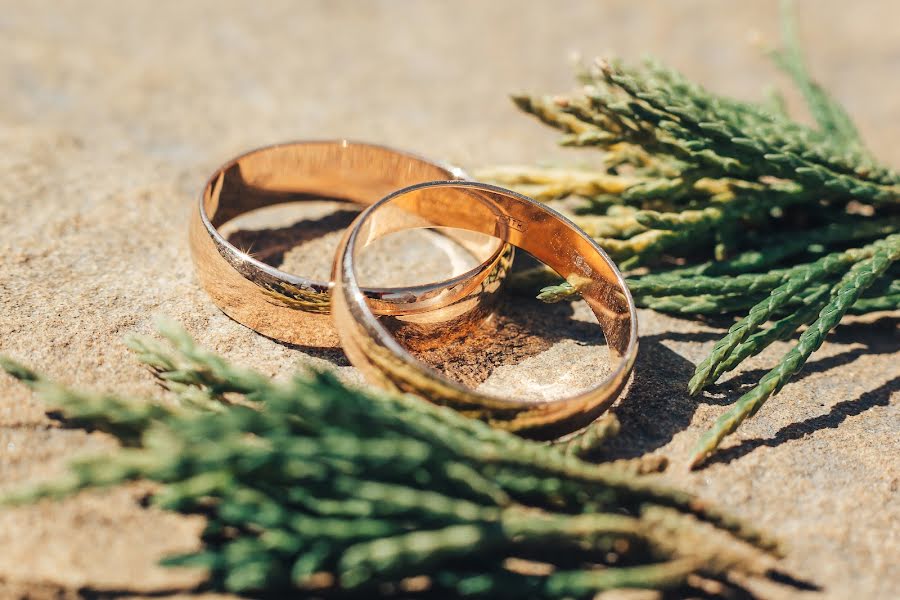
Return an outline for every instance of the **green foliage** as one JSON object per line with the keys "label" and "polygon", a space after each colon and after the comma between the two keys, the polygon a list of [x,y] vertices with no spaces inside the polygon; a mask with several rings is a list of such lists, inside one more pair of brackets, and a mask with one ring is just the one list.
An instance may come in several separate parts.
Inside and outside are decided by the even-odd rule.
{"label": "green foliage", "polygon": [[768,575],[779,550],[765,535],[687,494],[667,488],[639,472],[649,461],[590,464],[575,457],[615,431],[613,418],[601,420],[597,429],[558,446],[528,441],[413,397],[388,395],[348,388],[328,373],[310,373],[282,382],[236,367],[196,346],[183,330],[169,325],[161,328],[171,347],[149,338],[133,338],[129,344],[175,393],[180,407],[72,392],[13,362],[1,361],[3,369],[34,388],[69,421],[103,428],[127,446],[114,454],[78,460],[67,477],[4,499],[10,505],[138,479],[158,483],[151,503],[165,509],[207,517],[200,551],[165,559],[165,564],[206,568],[213,588],[242,592],[301,588],[314,595],[403,596],[415,586],[473,597],[582,598],[612,588],[676,589],[688,592],[707,578],[723,582],[723,592],[736,587],[731,577]]}
{"label": "green foliage", "polygon": [[[845,110],[808,76],[787,7],[784,16],[785,48],[772,53],[778,65],[793,78],[807,102],[816,127],[804,126],[770,105],[744,102],[713,94],[678,73],[651,61],[638,68],[602,61],[578,73],[583,86],[578,94],[552,97],[514,96],[517,107],[563,132],[562,145],[601,150],[601,165],[595,169],[510,167],[484,170],[478,175],[547,201],[570,197],[582,200],[574,218],[629,274],[628,283],[639,306],[677,315],[697,316],[745,313],[699,366],[688,387],[694,395],[776,341],[790,338],[806,325],[810,328],[777,367],[725,414],[698,446],[691,463],[696,465],[748,416],[788,381],[844,315],[900,308],[895,265],[900,238],[900,174],[877,163],[864,147]],[[514,285],[527,290],[544,284],[538,298],[551,303],[577,296],[578,289],[542,268],[518,274]]]}

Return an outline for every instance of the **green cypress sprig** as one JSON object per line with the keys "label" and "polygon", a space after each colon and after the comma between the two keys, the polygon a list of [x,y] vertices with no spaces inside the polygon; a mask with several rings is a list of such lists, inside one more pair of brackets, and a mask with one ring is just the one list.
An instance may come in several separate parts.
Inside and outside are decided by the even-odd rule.
{"label": "green cypress sprig", "polygon": [[[900,235],[895,234],[883,240],[857,250],[832,254],[792,272],[783,284],[774,289],[766,299],[753,307],[745,318],[738,321],[714,347],[706,359],[697,365],[695,372],[688,384],[688,391],[694,395],[710,382],[711,376],[717,367],[731,352],[737,345],[775,314],[777,310],[799,293],[833,274],[844,270],[855,262],[897,244],[900,239]],[[856,296],[847,308],[856,301]]]}
{"label": "green cypress sprig", "polygon": [[900,259],[900,235],[889,237],[886,242],[872,257],[865,260],[852,278],[837,289],[828,304],[822,309],[817,318],[800,337],[796,346],[784,356],[778,366],[761,379],[757,386],[740,398],[700,440],[691,460],[691,465],[697,465],[719,444],[724,437],[735,430],[746,418],[755,414],[767,399],[778,392],[803,365],[811,354],[821,346],[828,332],[838,324],[843,316],[856,301],[862,292],[890,267],[892,263]]}
{"label": "green cypress sprig", "polygon": [[883,219],[857,219],[832,223],[814,229],[793,231],[774,236],[759,237],[759,248],[746,251],[725,260],[707,261],[694,265],[669,269],[657,274],[651,274],[641,277],[642,281],[665,281],[675,277],[735,275],[754,272],[771,267],[797,255],[807,255],[814,256],[826,253],[828,246],[885,237],[900,230],[900,218],[888,217]]}
{"label": "green cypress sprig", "polygon": [[696,316],[701,315],[716,315],[744,310],[752,306],[759,300],[760,296],[729,296],[707,295],[693,296],[675,295],[673,296],[639,296],[635,300],[639,306],[668,314]]}
{"label": "green cypress sprig", "polygon": [[897,311],[900,307],[900,294],[891,294],[883,296],[870,298],[861,298],[848,310],[848,314],[861,315],[867,314],[872,312],[887,311]]}
{"label": "green cypress sprig", "polygon": [[[196,346],[184,331],[168,323],[162,329],[171,346],[143,337],[129,340],[139,356],[177,396],[201,394],[220,405],[218,409],[184,403],[177,408],[109,397],[98,412],[95,397],[70,391],[5,358],[0,366],[54,402],[50,406],[88,427],[95,421],[130,446],[115,453],[78,460],[65,478],[4,498],[5,503],[27,502],[142,478],[159,483],[151,502],[164,509],[205,516],[207,522],[199,551],[167,558],[163,564],[206,568],[213,587],[234,591],[275,591],[293,587],[325,594],[403,596],[403,581],[428,575],[430,588],[491,598],[501,581],[528,598],[588,597],[605,589],[632,587],[654,589],[689,588],[697,577],[761,576],[771,568],[778,553],[776,544],[764,534],[684,493],[666,488],[641,472],[658,470],[664,461],[656,457],[589,465],[575,456],[593,449],[617,428],[613,417],[560,446],[531,442],[413,397],[364,392],[343,386],[332,374],[311,373],[280,382],[235,366]],[[543,563],[536,573],[520,572],[506,564],[509,558]],[[217,400],[222,392],[231,395],[230,402]]]}
{"label": "green cypress sprig", "polygon": [[863,151],[863,145],[860,135],[848,114],[820,85],[811,78],[805,66],[802,52],[797,35],[795,19],[789,2],[783,0],[781,14],[783,49],[774,51],[772,55],[777,65],[791,77],[804,97],[812,115],[824,135],[824,141],[839,142],[851,148],[846,159],[848,163],[857,163],[868,158]]}
{"label": "green cypress sprig", "polygon": [[744,360],[759,353],[776,341],[787,339],[791,336],[801,327],[808,324],[814,320],[828,298],[828,286],[823,286],[803,300],[805,306],[772,323],[768,328],[750,335],[747,340],[736,346],[728,356],[716,366],[709,380],[715,382],[724,374],[734,369]]}
{"label": "green cypress sprig", "polygon": [[572,455],[583,458],[599,448],[604,442],[618,434],[620,427],[619,419],[612,413],[606,413],[582,430],[564,439],[551,443],[554,447],[567,455]]}
{"label": "green cypress sprig", "polygon": [[[533,181],[554,193],[542,198],[581,198],[574,218],[625,271],[633,271],[627,279],[637,306],[682,316],[744,314],[697,367],[687,387],[693,395],[775,341],[789,338],[816,320],[830,287],[857,274],[857,267],[900,232],[900,173],[881,164],[868,152],[846,111],[812,78],[805,66],[788,2],[783,9],[783,48],[770,52],[773,59],[794,81],[807,102],[816,125],[808,126],[791,119],[777,93],[761,104],[719,96],[654,60],[634,67],[615,61],[599,60],[578,72],[581,91],[563,96],[516,96],[516,105],[564,133],[559,143],[599,151],[599,167],[539,169],[524,167],[483,171],[488,180],[502,172],[502,183],[524,189]],[[841,315],[899,309],[896,272],[888,271],[841,311]],[[547,270],[533,269],[513,276],[513,289],[540,289],[539,300],[557,302],[577,297],[578,288]],[[606,183],[602,188],[575,187],[570,182],[596,179]]]}

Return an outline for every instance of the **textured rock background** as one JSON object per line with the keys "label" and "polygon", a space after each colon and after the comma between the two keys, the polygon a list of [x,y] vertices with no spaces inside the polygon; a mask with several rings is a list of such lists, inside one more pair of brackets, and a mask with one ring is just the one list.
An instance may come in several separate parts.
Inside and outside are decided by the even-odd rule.
{"label": "textured rock background", "polygon": [[[273,375],[287,374],[300,363],[334,364],[353,377],[339,353],[306,354],[263,338],[225,318],[197,288],[186,247],[185,224],[202,181],[218,163],[248,148],[287,139],[348,137],[394,145],[467,166],[585,157],[555,149],[551,132],[515,112],[505,93],[520,89],[550,91],[570,88],[569,54],[615,54],[633,59],[652,53],[718,91],[754,98],[779,77],[751,40],[777,38],[776,2],[581,2],[3,2],[0,12],[0,341],[0,349],[72,385],[142,395],[161,395],[150,376],[129,356],[120,339],[127,331],[150,331],[152,315],[163,312],[181,321],[206,346]],[[642,342],[635,383],[616,409],[626,431],[613,450],[620,456],[655,450],[672,457],[668,478],[780,534],[793,547],[785,567],[824,588],[810,598],[893,598],[900,589],[900,435],[897,314],[841,326],[799,377],[730,440],[727,459],[691,475],[683,467],[690,445],[745,385],[774,363],[787,344],[771,349],[722,386],[721,394],[695,401],[686,397],[683,383],[722,329],[641,312]],[[0,597],[78,596],[78,588],[150,591],[189,587],[196,575],[162,570],[154,562],[165,553],[193,547],[198,522],[138,507],[139,488],[133,487],[0,513]],[[801,33],[815,73],[846,104],[872,148],[890,164],[900,166],[898,83],[900,48],[895,25],[900,12],[893,1],[800,1]],[[450,366],[463,379],[500,386],[521,382],[539,364],[547,377],[561,374],[582,382],[593,373],[584,351],[592,330],[566,306],[540,307],[519,299],[509,307],[495,346]],[[77,454],[110,451],[112,443],[103,435],[61,428],[45,416],[41,403],[7,377],[0,377],[0,490],[54,476]]]}

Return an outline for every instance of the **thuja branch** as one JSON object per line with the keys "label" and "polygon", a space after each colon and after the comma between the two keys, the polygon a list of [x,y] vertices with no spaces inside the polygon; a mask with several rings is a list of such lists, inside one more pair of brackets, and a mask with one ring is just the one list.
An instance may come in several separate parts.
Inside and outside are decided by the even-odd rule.
{"label": "thuja branch", "polygon": [[[562,132],[561,145],[594,150],[599,158],[597,168],[556,168],[510,167],[487,169],[477,174],[548,201],[564,198],[579,200],[572,218],[629,272],[628,283],[638,306],[678,315],[745,314],[697,367],[688,387],[695,394],[777,340],[789,339],[806,325],[823,335],[846,315],[898,309],[900,296],[889,254],[900,232],[900,173],[877,162],[865,148],[847,113],[807,72],[788,8],[784,11],[784,47],[771,53],[777,64],[791,76],[806,99],[816,126],[806,126],[765,104],[740,101],[711,93],[678,73],[652,61],[635,68],[615,61],[599,61],[579,71],[580,92],[563,96],[513,96],[516,106]],[[760,385],[704,437],[701,455],[711,451],[766,399],[779,390],[821,344],[807,334]],[[578,296],[577,282],[561,282],[552,270],[534,269],[514,275],[513,287],[540,291],[537,297],[546,302],[560,302]],[[853,284],[877,255],[886,268],[867,274],[857,294],[840,291]],[[827,321],[818,312],[830,306]]]}
{"label": "thuja branch", "polygon": [[310,373],[281,382],[233,365],[199,347],[179,328],[169,325],[162,329],[170,344],[134,337],[129,343],[183,403],[171,408],[153,402],[73,392],[5,358],[0,367],[36,390],[69,421],[110,432],[128,446],[113,454],[78,460],[65,478],[4,498],[6,503],[20,503],[138,479],[159,483],[151,502],[165,509],[207,517],[201,550],[165,559],[165,564],[206,568],[213,587],[240,592],[298,588],[320,594],[404,596],[404,581],[425,576],[430,590],[494,598],[501,592],[525,598],[589,597],[602,590],[619,588],[690,589],[705,579],[720,580],[728,591],[732,576],[766,576],[778,555],[776,544],[764,534],[690,496],[635,472],[633,463],[589,464],[575,457],[616,428],[615,420],[607,420],[592,434],[559,448],[527,441],[416,398],[366,392],[344,386],[332,374]]}
{"label": "thuja branch", "polygon": [[756,413],[763,404],[772,394],[777,393],[802,366],[812,353],[821,346],[827,333],[838,324],[863,291],[900,258],[900,234],[888,238],[883,245],[872,257],[860,263],[858,269],[851,271],[851,275],[832,294],[831,301],[819,312],[818,317],[800,337],[796,346],[784,356],[778,366],[765,375],[754,388],[739,399],[700,440],[691,460],[692,465],[698,464],[713,450],[726,435],[734,431],[744,419]]}

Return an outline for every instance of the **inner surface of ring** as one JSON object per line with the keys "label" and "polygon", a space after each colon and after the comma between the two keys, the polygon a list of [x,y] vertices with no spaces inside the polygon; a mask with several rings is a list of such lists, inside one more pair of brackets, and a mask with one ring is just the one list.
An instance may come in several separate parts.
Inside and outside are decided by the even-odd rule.
{"label": "inner surface of ring", "polygon": [[[338,141],[334,142],[306,142],[265,148],[240,157],[224,167],[209,181],[203,196],[203,207],[210,232],[219,251],[230,264],[246,278],[264,287],[278,289],[286,284],[314,293],[326,293],[333,284],[287,273],[256,259],[232,245],[218,232],[218,227],[246,213],[281,204],[325,198],[338,199],[368,205],[396,190],[415,183],[455,178],[459,172],[411,155],[374,145]],[[448,230],[443,234],[475,258],[477,266],[439,281],[398,288],[388,287],[366,288],[366,292],[380,303],[380,312],[414,312],[464,296],[482,271],[489,270],[504,249],[502,243],[495,238],[466,231]]]}
{"label": "inner surface of ring", "polygon": [[252,210],[284,202],[296,201],[303,196],[337,198],[368,205],[405,186],[428,181],[452,179],[456,177],[456,172],[412,155],[373,145],[339,141],[335,142],[308,142],[269,147],[241,156],[223,168],[211,182],[204,199],[207,216],[214,227]]}
{"label": "inner surface of ring", "polygon": [[[522,248],[577,286],[599,322],[614,362],[610,369],[615,372],[635,338],[628,298],[623,292],[624,283],[611,263],[588,238],[573,225],[545,207],[512,194],[495,192],[486,187],[446,186],[426,186],[400,192],[366,213],[359,225],[353,245],[353,264],[362,248],[385,235],[404,229],[423,227],[456,227],[491,235]],[[415,319],[438,323],[447,316],[442,309],[431,313],[417,315]],[[391,330],[383,318],[381,324]]]}
{"label": "inner surface of ring", "polygon": [[[334,255],[346,230],[365,207],[351,202],[322,198],[281,204],[252,211],[239,216],[220,226],[218,232],[232,245],[256,259],[282,271],[301,274],[306,278],[321,281],[330,281]],[[359,264],[360,284],[366,289],[407,287],[449,278],[474,268],[481,262],[469,248],[464,247],[452,239],[454,231],[434,229],[411,229],[384,237],[375,242],[363,253]],[[485,242],[492,238],[478,234]]]}

